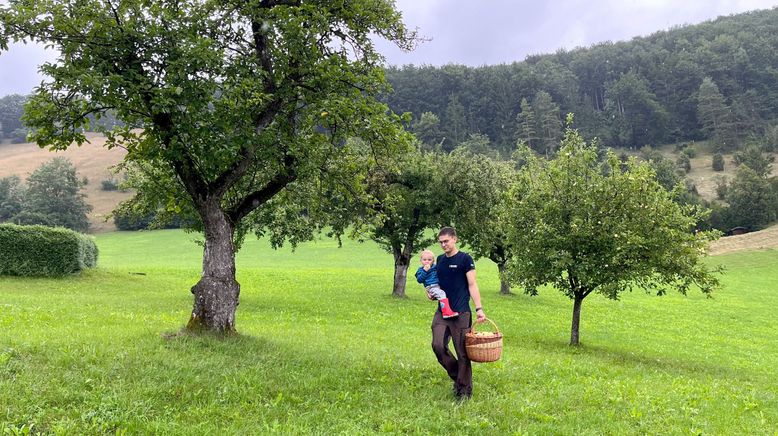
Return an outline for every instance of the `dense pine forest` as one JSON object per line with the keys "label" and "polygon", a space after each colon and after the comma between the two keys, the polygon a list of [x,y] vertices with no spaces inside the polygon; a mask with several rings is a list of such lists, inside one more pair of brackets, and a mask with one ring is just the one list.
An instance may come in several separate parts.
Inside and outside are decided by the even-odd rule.
{"label": "dense pine forest", "polygon": [[520,139],[539,152],[546,153],[559,145],[565,113],[575,113],[575,126],[588,138],[598,137],[604,146],[638,148],[645,146],[708,139],[722,152],[733,152],[754,141],[772,152],[778,107],[778,8],[719,18],[702,24],[679,27],[623,42],[608,42],[553,54],[529,56],[522,62],[473,68],[461,65],[392,67],[385,71],[394,91],[384,98],[395,112],[412,112],[412,129],[424,143],[450,150],[464,142],[494,149],[507,156]]}

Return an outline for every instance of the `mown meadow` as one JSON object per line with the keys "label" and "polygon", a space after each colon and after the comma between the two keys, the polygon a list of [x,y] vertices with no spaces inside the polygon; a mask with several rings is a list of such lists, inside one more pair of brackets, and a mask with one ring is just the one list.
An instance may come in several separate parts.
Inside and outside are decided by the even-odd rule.
{"label": "mown meadow", "polygon": [[486,311],[506,335],[503,360],[493,364],[474,364],[474,398],[459,404],[451,394],[450,384],[431,353],[429,325],[434,308],[417,284],[409,279],[407,299],[392,299],[392,258],[375,245],[345,240],[342,248],[328,238],[273,252],[266,241],[248,240],[238,256],[238,278],[242,285],[237,325],[240,335],[224,339],[174,334],[186,321],[193,301],[188,289],[198,280],[202,249],[193,241],[197,236],[176,231],[99,234],[99,268],[58,280],[0,277],[0,428],[6,434],[215,434],[368,434],[372,433],[461,434],[778,434],[778,349],[776,345],[778,294],[778,250],[722,255],[708,261],[726,266],[722,287],[711,300],[700,294],[655,296],[627,292],[619,302],[591,295],[582,306],[581,348],[568,347],[572,303],[556,290],[542,289],[539,296],[500,296],[495,265],[485,260],[478,263],[478,277]]}

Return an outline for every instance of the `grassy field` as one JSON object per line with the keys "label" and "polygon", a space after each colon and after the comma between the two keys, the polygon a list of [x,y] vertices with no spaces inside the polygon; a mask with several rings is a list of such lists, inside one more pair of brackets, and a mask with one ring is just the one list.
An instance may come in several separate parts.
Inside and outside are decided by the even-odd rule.
{"label": "grassy field", "polygon": [[177,330],[186,320],[192,303],[189,291],[199,275],[200,250],[191,236],[178,231],[99,234],[100,268],[81,275],[57,280],[0,277],[0,427],[6,433],[98,434],[102,433],[211,434],[367,434],[372,433],[499,434],[778,434],[778,349],[776,345],[778,294],[778,250],[723,255],[710,260],[727,266],[723,288],[710,300],[698,293],[655,297],[635,292],[616,302],[595,295],[585,300],[582,315],[582,348],[567,347],[572,303],[555,290],[542,290],[540,296],[499,297],[495,266],[487,261],[478,262],[479,278],[486,312],[506,334],[504,358],[498,363],[474,365],[475,394],[470,402],[455,403],[446,377],[431,353],[429,325],[434,308],[415,283],[409,283],[408,300],[391,299],[392,258],[374,245],[346,241],[342,249],[329,239],[272,252],[263,241],[248,241],[238,257],[241,302],[238,312],[239,336],[227,339],[163,335]]}

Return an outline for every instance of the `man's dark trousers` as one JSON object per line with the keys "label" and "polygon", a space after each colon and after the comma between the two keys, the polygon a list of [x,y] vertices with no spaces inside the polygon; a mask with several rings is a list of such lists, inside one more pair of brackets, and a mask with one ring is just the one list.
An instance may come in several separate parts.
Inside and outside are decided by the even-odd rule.
{"label": "man's dark trousers", "polygon": [[[471,362],[467,356],[465,346],[465,334],[470,331],[471,323],[471,312],[461,312],[458,317],[444,319],[439,309],[433,317],[432,326],[432,348],[439,362],[454,382],[454,389],[457,396],[470,396],[472,392],[472,369]],[[456,358],[450,351],[448,346],[449,340],[453,341]]]}

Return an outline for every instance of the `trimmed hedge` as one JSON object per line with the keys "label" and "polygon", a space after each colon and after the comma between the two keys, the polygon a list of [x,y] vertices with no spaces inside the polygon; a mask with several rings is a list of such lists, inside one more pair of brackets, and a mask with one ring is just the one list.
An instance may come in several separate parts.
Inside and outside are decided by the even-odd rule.
{"label": "trimmed hedge", "polygon": [[0,224],[0,275],[29,276],[55,276],[75,273],[87,268],[95,267],[97,263],[98,250],[94,240],[90,237],[65,228],[55,228],[38,225],[28,226],[23,226],[12,224]]}

